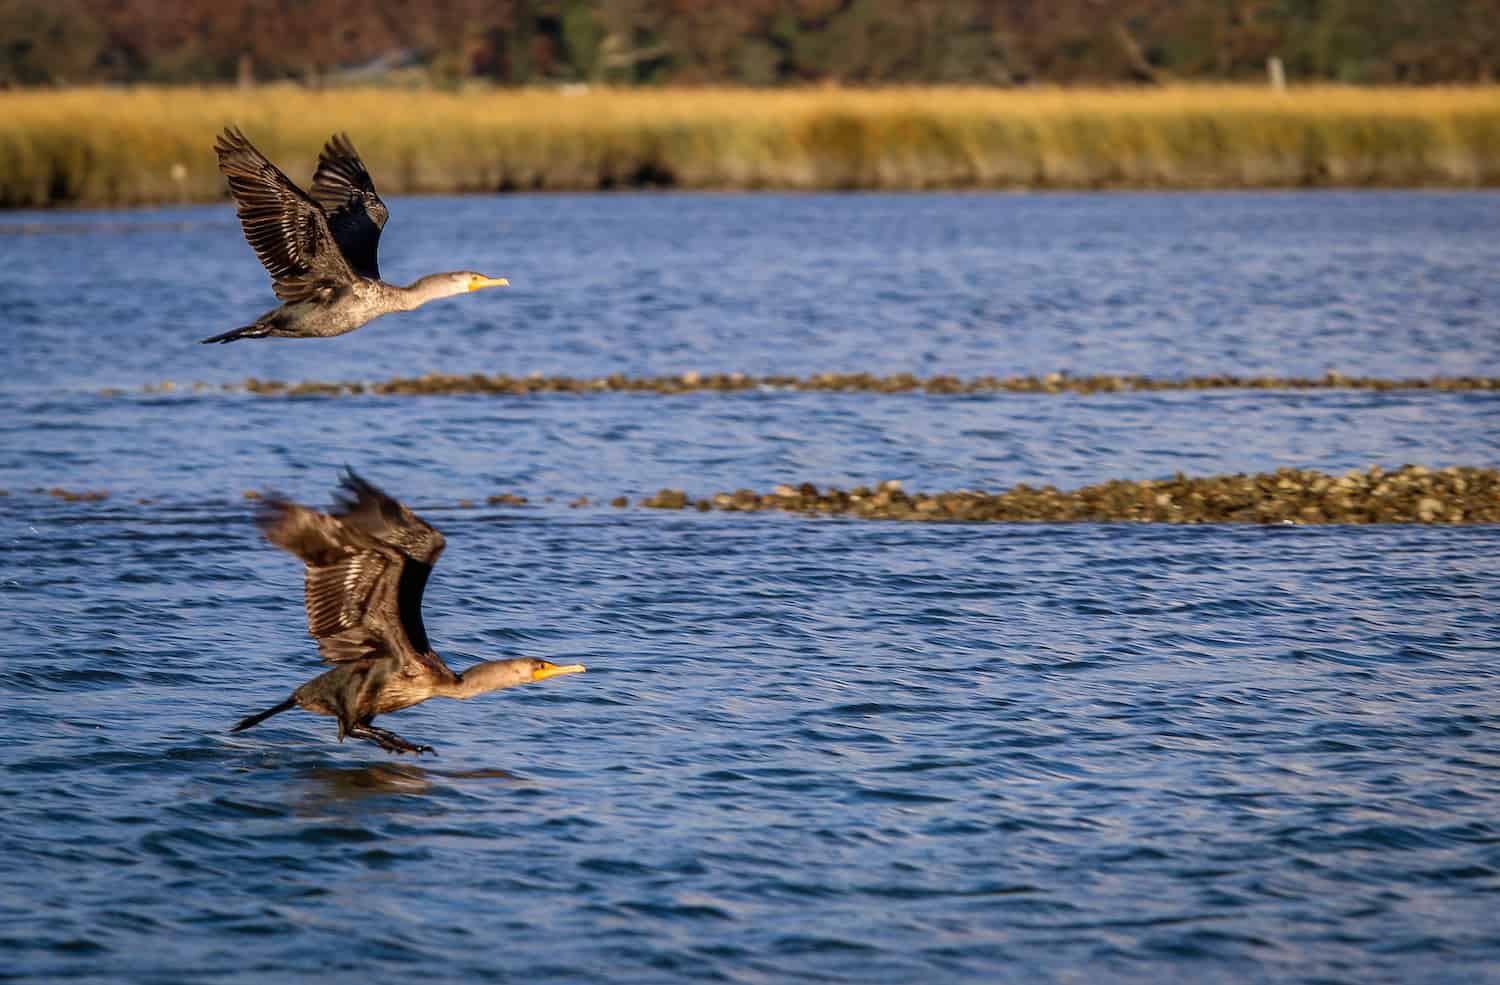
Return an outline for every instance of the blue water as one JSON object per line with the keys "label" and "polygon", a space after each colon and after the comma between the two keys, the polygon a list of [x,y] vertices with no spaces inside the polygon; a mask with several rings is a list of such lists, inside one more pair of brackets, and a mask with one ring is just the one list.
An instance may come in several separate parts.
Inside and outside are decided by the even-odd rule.
{"label": "blue water", "polygon": [[[515,286],[433,305],[336,340],[195,344],[258,314],[271,296],[226,207],[0,216],[0,302],[6,315],[0,409],[0,979],[91,982],[469,981],[574,982],[1499,981],[1500,961],[1500,528],[929,525],[567,506],[574,498],[897,480],[929,490],[1311,467],[1500,465],[1500,396],[1374,392],[942,396],[796,393],[281,400],[182,388],[193,381],[374,379],[427,372],[1036,373],[1500,374],[1500,195],[1308,192],[1302,195],[544,196],[394,200],[382,267],[394,281],[456,266],[509,277]],[[223,730],[319,671],[301,614],[299,566],[259,538],[244,491],[269,487],[321,504],[345,462],[418,507],[450,540],[427,594],[427,628],[451,664],[520,654],[587,663],[589,672],[463,703],[431,702],[381,722],[441,753],[415,761],[336,737],[331,720],[289,713],[236,736]],[[109,490],[101,502],[63,502],[37,489]],[[499,491],[529,496],[527,507],[483,505]]]}

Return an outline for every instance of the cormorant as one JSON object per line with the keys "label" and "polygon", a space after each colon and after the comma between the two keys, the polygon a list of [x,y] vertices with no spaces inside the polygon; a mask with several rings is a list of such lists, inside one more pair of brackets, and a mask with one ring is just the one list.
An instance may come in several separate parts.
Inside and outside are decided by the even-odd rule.
{"label": "cormorant", "polygon": [[282,703],[240,721],[231,731],[238,732],[294,707],[338,718],[340,742],[346,735],[371,741],[395,753],[434,751],[370,724],[375,716],[400,710],[434,697],[467,698],[498,689],[584,671],[582,664],[560,666],[534,657],[487,661],[455,674],[431,648],[419,609],[427,578],[446,542],[442,535],[403,505],[347,469],[333,510],[325,514],[273,496],[265,501],[257,520],[268,539],[305,562],[305,600],[310,635],[316,638],[324,661],[335,667],[298,688]]}
{"label": "cormorant", "polygon": [[226,177],[246,239],[272,278],[274,291],[284,304],[258,317],[252,324],[201,340],[205,343],[224,343],[244,338],[277,337],[329,337],[351,332],[383,314],[414,309],[430,301],[507,283],[505,278],[492,278],[470,271],[430,274],[403,288],[381,281],[377,263],[378,240],[389,213],[347,134],[331,137],[320,155],[309,196],[252,145],[237,128],[226,128],[215,144],[219,168]]}

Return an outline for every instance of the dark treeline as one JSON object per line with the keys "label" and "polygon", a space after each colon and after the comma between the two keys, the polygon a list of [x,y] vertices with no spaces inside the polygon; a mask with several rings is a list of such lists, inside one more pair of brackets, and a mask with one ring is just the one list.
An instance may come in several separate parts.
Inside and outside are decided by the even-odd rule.
{"label": "dark treeline", "polygon": [[1236,80],[1263,77],[1269,57],[1279,57],[1292,80],[1411,84],[1492,81],[1500,74],[1500,20],[1491,0],[429,0],[0,0],[0,84],[269,81],[292,78],[312,84],[392,78],[449,85],[472,77],[509,85],[573,82],[769,85],[804,83],[1099,83]]}

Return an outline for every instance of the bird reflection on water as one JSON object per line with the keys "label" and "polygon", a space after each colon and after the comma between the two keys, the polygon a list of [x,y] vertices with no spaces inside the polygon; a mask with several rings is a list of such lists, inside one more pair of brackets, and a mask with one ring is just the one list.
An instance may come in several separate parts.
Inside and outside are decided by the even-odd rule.
{"label": "bird reflection on water", "polygon": [[384,762],[355,767],[322,766],[309,769],[302,773],[302,778],[321,790],[328,800],[353,800],[382,795],[425,795],[449,785],[454,781],[479,780],[498,780],[524,784],[531,782],[526,778],[506,770],[497,768],[484,768],[453,770],[434,769],[403,762]]}

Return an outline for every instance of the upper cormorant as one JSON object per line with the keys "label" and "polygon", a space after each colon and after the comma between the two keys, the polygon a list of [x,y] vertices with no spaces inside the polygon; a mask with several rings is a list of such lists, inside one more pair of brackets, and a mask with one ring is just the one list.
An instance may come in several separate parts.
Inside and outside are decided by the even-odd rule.
{"label": "upper cormorant", "polygon": [[586,669],[580,664],[561,666],[534,657],[485,662],[455,674],[430,647],[419,609],[427,577],[446,543],[442,535],[400,503],[347,469],[334,510],[326,514],[272,496],[264,504],[257,521],[270,541],[305,561],[305,601],[310,635],[316,638],[324,661],[336,666],[298,688],[282,703],[240,721],[231,731],[239,732],[293,706],[338,718],[340,740],[347,735],[369,740],[392,752],[432,752],[431,746],[417,745],[370,723],[374,716],[396,711],[435,697],[468,698],[483,693]]}
{"label": "upper cormorant", "polygon": [[320,155],[310,197],[254,147],[237,128],[226,128],[215,144],[219,168],[226,177],[245,236],[272,278],[274,291],[283,303],[246,326],[201,340],[210,343],[262,337],[329,337],[349,332],[384,314],[414,309],[433,300],[493,286],[506,286],[509,281],[468,271],[431,274],[404,288],[381,281],[377,263],[378,241],[389,213],[347,134],[331,137]]}

